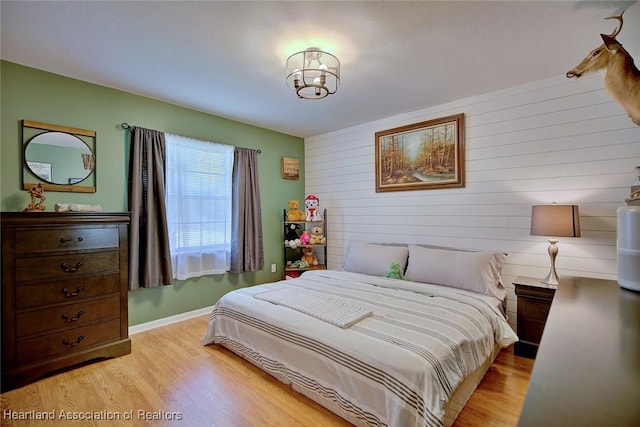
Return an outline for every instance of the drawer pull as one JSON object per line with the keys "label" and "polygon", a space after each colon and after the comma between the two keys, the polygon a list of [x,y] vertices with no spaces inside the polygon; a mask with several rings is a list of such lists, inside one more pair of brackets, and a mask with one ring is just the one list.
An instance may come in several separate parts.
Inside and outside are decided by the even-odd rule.
{"label": "drawer pull", "polygon": [[72,273],[78,271],[79,268],[83,265],[83,261],[79,261],[74,267],[70,267],[69,264],[65,263],[63,263],[62,262],[61,267],[65,272]]}
{"label": "drawer pull", "polygon": [[61,292],[68,298],[78,296],[80,292],[84,289],[83,285],[80,285],[76,290],[72,292],[67,289],[69,288],[63,288]]}
{"label": "drawer pull", "polygon": [[60,240],[60,242],[64,244],[64,243],[76,241],[78,242],[82,242],[83,241],[83,237],[72,238],[68,238],[62,237]]}
{"label": "drawer pull", "polygon": [[69,342],[66,338],[62,340],[62,344],[70,348],[77,346],[78,346],[85,337],[84,335],[80,335],[77,339],[77,340],[73,342]]}
{"label": "drawer pull", "polygon": [[62,314],[61,317],[64,321],[68,323],[78,321],[83,314],[85,314],[86,313],[82,310],[80,310],[75,317],[70,317],[70,316],[66,314]]}

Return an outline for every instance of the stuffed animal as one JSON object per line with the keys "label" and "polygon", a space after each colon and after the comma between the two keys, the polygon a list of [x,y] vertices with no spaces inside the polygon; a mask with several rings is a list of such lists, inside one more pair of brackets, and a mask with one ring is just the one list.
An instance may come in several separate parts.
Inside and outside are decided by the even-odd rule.
{"label": "stuffed animal", "polygon": [[303,247],[303,255],[301,259],[301,261],[305,262],[310,266],[314,266],[318,265],[318,260],[316,256],[314,254],[313,248],[309,247],[305,247],[304,249]]}
{"label": "stuffed animal", "polygon": [[305,230],[304,230],[300,236],[299,238],[302,245],[306,245],[309,244],[311,237],[309,233]]}
{"label": "stuffed animal", "polygon": [[302,260],[298,260],[291,263],[290,267],[293,268],[301,268],[303,269],[308,267],[309,265],[307,262],[301,259]]}
{"label": "stuffed animal", "polygon": [[313,245],[314,244],[318,245],[326,243],[326,239],[323,233],[322,227],[318,226],[313,226],[311,229],[311,236],[310,241],[309,243]]}
{"label": "stuffed animal", "polygon": [[311,194],[305,198],[306,221],[318,221],[322,220],[320,213],[319,204],[319,199],[315,195]]}
{"label": "stuffed animal", "polygon": [[289,200],[288,205],[289,209],[287,213],[287,220],[292,221],[305,221],[306,217],[305,213],[299,209],[301,203],[297,200]]}
{"label": "stuffed animal", "polygon": [[388,278],[398,279],[405,280],[405,278],[401,271],[401,269],[399,263],[392,263],[390,267],[390,269],[386,276]]}
{"label": "stuffed animal", "polygon": [[301,245],[301,242],[297,233],[297,230],[301,229],[301,224],[288,223],[290,224],[285,224],[285,239],[284,243],[285,247],[289,247],[295,249]]}

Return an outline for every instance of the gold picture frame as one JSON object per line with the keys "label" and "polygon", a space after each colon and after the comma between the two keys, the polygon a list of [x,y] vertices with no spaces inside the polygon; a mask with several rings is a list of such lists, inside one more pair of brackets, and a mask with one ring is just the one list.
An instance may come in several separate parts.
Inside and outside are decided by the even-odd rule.
{"label": "gold picture frame", "polygon": [[463,113],[382,131],[375,132],[375,164],[376,192],[453,188],[465,187],[464,130],[464,114]]}

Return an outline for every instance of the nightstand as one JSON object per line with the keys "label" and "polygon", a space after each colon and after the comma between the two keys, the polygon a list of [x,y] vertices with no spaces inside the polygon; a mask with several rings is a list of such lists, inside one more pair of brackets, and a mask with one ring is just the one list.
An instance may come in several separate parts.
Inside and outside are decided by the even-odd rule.
{"label": "nightstand", "polygon": [[520,340],[514,344],[514,354],[530,358],[535,358],[556,289],[558,285],[550,285],[542,283],[540,278],[518,276],[513,283],[517,300],[517,334]]}

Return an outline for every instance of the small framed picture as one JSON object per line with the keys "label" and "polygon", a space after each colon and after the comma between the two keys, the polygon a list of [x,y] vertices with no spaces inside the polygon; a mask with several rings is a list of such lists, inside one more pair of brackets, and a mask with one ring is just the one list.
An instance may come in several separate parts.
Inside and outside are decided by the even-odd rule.
{"label": "small framed picture", "polygon": [[282,178],[284,179],[299,180],[299,159],[284,157],[283,156],[281,164],[281,170]]}

